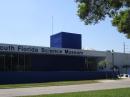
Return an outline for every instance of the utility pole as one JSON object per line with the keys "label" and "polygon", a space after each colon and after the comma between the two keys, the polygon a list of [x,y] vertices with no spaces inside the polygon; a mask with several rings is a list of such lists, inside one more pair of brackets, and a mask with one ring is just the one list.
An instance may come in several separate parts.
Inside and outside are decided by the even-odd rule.
{"label": "utility pole", "polygon": [[114,50],[112,48],[112,64],[114,68]]}
{"label": "utility pole", "polygon": [[126,50],[125,52],[126,46],[124,41],[123,46],[123,50],[125,55]]}
{"label": "utility pole", "polygon": [[127,61],[128,63],[127,58],[126,49],[126,45],[124,41],[123,45],[124,51],[124,68],[126,68],[125,73],[129,72],[127,71],[128,67],[128,65]]}

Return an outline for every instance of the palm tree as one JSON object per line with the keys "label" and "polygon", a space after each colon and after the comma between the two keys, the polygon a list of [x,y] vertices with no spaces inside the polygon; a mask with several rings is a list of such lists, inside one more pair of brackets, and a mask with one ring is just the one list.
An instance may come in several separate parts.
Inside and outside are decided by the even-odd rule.
{"label": "palm tree", "polygon": [[[99,61],[98,66],[99,70],[103,70],[107,68],[108,68],[108,67],[110,64],[106,59],[104,60]],[[106,80],[108,76],[107,71],[107,69],[105,75],[106,73]]]}
{"label": "palm tree", "polygon": [[109,63],[106,59],[104,60],[99,61],[98,66],[99,69],[103,70],[106,69],[110,64]]}

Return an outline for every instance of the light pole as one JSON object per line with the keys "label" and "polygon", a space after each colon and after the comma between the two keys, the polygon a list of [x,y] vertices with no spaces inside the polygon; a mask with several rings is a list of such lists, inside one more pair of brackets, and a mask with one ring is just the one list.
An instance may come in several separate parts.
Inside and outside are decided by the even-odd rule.
{"label": "light pole", "polygon": [[112,67],[114,71],[114,50],[112,48]]}
{"label": "light pole", "polygon": [[114,67],[115,69],[114,64],[114,50],[112,48],[112,71],[113,71],[112,75],[114,79],[114,71],[115,73]]}

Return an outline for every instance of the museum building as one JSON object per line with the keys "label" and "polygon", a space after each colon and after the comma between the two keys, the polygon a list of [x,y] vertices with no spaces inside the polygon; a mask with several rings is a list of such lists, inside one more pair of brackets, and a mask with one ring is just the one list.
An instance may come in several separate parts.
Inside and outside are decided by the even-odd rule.
{"label": "museum building", "polygon": [[94,71],[98,71],[98,63],[103,60],[107,60],[109,64],[119,67],[120,72],[124,72],[123,68],[122,70],[123,65],[130,64],[130,54],[124,53],[126,54],[122,53],[107,51],[103,51],[87,50],[83,50],[82,47],[82,38],[81,34],[70,33],[66,32],[61,32],[50,36],[50,47],[31,46],[27,45],[6,44],[1,43],[0,46],[0,72],[36,72],[34,71],[41,72],[49,72],[62,71],[67,72],[71,71],[80,72]]}

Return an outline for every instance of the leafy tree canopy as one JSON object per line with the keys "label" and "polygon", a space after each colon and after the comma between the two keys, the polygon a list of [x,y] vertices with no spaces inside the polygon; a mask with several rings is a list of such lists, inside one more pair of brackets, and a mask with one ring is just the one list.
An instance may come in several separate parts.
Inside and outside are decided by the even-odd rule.
{"label": "leafy tree canopy", "polygon": [[93,24],[95,24],[102,20],[104,20],[106,17],[107,16],[114,19],[112,21],[113,26],[116,26],[118,29],[118,31],[123,33],[127,35],[128,38],[130,38],[130,0],[76,0],[76,1],[78,4],[78,15],[82,21],[84,21],[86,25]]}
{"label": "leafy tree canopy", "polygon": [[104,60],[99,61],[98,66],[98,67],[102,67],[103,69],[109,66],[110,64],[106,59]]}

